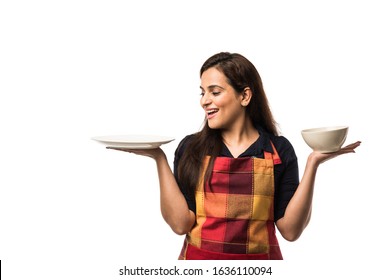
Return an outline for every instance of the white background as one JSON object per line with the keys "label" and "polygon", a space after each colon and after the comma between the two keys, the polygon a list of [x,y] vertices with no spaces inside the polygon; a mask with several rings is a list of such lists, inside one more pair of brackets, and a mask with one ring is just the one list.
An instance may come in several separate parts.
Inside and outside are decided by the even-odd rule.
{"label": "white background", "polygon": [[[3,279],[129,279],[117,273],[122,266],[132,267],[185,266],[176,260],[184,238],[172,232],[160,216],[158,184],[154,161],[150,159],[116,151],[110,151],[90,139],[94,136],[112,134],[152,134],[172,136],[177,140],[162,147],[172,165],[175,147],[184,136],[200,129],[203,117],[199,102],[199,68],[208,57],[220,51],[239,52],[253,62],[260,72],[273,112],[282,132],[293,144],[299,159],[301,175],[310,150],[301,139],[300,131],[305,128],[328,125],[348,125],[350,129],[346,144],[361,139],[362,145],[355,154],[345,155],[322,165],[318,172],[311,223],[298,241],[292,243],[279,239],[285,261],[270,264],[274,267],[273,279],[324,279],[360,276],[386,280],[389,274],[386,260],[389,248],[388,211],[388,141],[389,51],[389,9],[385,1],[175,1],[171,0],[127,1],[39,1],[0,1],[0,255]],[[209,263],[198,262],[194,267],[211,267]]]}

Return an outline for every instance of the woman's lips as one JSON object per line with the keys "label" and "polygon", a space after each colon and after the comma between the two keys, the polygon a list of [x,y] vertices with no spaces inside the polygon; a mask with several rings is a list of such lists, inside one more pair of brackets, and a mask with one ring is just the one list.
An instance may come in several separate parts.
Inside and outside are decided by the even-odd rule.
{"label": "woman's lips", "polygon": [[216,115],[219,110],[215,108],[211,109],[208,109],[204,112],[206,112],[207,119],[211,119],[212,118]]}

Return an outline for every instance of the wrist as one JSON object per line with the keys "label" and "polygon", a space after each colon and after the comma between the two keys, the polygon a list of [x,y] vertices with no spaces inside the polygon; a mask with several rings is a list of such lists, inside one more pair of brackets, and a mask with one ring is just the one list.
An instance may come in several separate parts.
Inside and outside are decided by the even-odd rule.
{"label": "wrist", "polygon": [[166,160],[166,156],[164,152],[161,148],[159,148],[155,150],[153,154],[153,157],[157,163],[158,162],[164,160]]}
{"label": "wrist", "polygon": [[315,169],[319,168],[320,162],[316,156],[315,152],[314,152],[310,154],[307,161],[307,165]]}

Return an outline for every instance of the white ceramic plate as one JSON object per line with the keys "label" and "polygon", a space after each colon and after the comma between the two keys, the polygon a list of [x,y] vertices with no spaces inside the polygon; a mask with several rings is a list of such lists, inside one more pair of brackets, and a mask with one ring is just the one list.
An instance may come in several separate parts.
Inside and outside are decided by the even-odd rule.
{"label": "white ceramic plate", "polygon": [[174,138],[165,136],[149,135],[108,135],[106,136],[100,136],[92,137],[92,139],[108,147],[118,148],[139,149],[152,149],[157,148],[163,144],[169,143],[174,140]]}

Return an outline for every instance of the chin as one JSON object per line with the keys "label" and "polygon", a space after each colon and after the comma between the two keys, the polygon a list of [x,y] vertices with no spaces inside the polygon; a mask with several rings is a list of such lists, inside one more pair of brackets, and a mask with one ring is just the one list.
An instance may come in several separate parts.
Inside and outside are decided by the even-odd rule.
{"label": "chin", "polygon": [[219,129],[223,129],[223,127],[221,125],[217,124],[210,124],[210,122],[208,122],[208,127],[211,129],[215,130]]}
{"label": "chin", "polygon": [[220,127],[214,124],[210,124],[210,122],[207,122],[208,127],[211,129],[219,129]]}

